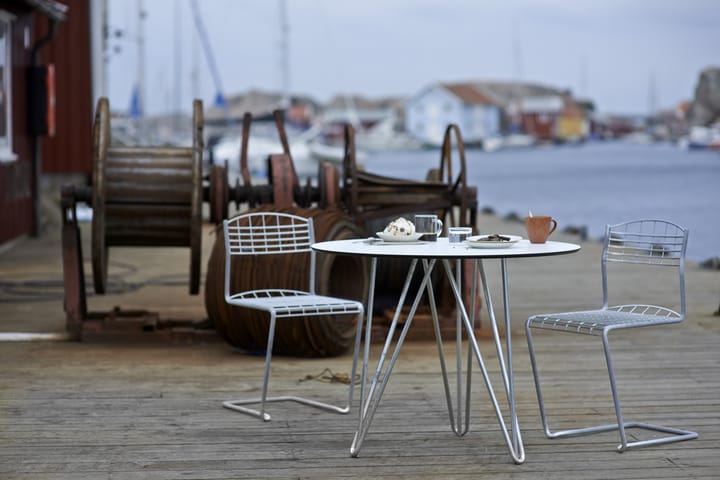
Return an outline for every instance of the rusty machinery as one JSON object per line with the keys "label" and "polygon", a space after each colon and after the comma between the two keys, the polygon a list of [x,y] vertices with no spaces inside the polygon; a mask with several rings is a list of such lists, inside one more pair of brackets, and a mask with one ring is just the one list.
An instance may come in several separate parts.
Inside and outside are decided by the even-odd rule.
{"label": "rusty machinery", "polygon": [[[67,332],[77,339],[108,329],[113,319],[124,314],[117,309],[110,313],[92,313],[87,311],[81,239],[75,206],[81,201],[93,207],[91,240],[93,281],[95,293],[105,293],[107,286],[108,248],[119,246],[188,247],[190,254],[189,294],[199,294],[201,249],[202,203],[208,202],[211,221],[217,224],[227,217],[229,204],[234,201],[237,208],[294,208],[327,210],[350,217],[357,227],[352,233],[346,227],[344,235],[354,234],[365,235],[369,222],[419,210],[436,210],[448,220],[448,225],[475,225],[477,209],[476,188],[467,185],[464,151],[459,129],[452,124],[446,131],[439,168],[430,170],[425,181],[411,181],[386,177],[365,172],[356,165],[354,129],[346,125],[342,179],[335,164],[319,162],[317,183],[301,185],[295,170],[280,110],[273,113],[284,152],[267,157],[268,183],[254,185],[248,170],[247,151],[252,116],[246,113],[243,119],[240,165],[241,178],[231,186],[228,181],[228,164],[211,166],[207,177],[202,178],[203,132],[203,108],[199,99],[193,102],[192,146],[186,147],[117,146],[111,142],[110,111],[107,99],[98,100],[93,129],[93,181],[91,187],[67,185],[62,188],[63,232],[63,259]],[[132,314],[141,325],[140,332],[162,332],[161,338],[176,338],[170,329],[164,331],[156,313],[137,312]],[[453,170],[453,134],[459,159],[455,176]]]}
{"label": "rusty machinery", "polygon": [[[421,210],[437,210],[440,216],[449,220],[448,225],[475,226],[477,211],[477,187],[467,185],[465,153],[459,128],[455,125],[448,125],[443,141],[439,168],[429,170],[425,181],[414,181],[383,176],[367,172],[358,167],[356,160],[355,137],[354,127],[345,125],[345,137],[342,180],[335,165],[329,162],[320,162],[316,187],[307,179],[306,185],[300,186],[294,167],[283,125],[282,112],[276,111],[274,115],[284,153],[270,156],[268,160],[269,183],[265,185],[253,185],[247,164],[247,147],[250,131],[251,115],[246,113],[243,120],[243,132],[240,156],[240,170],[243,182],[238,178],[234,186],[228,183],[228,165],[212,165],[209,176],[209,197],[211,221],[218,222],[227,216],[229,202],[234,200],[237,206],[244,202],[250,207],[264,204],[308,206],[315,203],[320,208],[339,208],[346,212],[360,225],[364,227],[368,221]],[[453,168],[453,135],[457,153],[457,165]],[[455,167],[458,174],[453,173]]]}

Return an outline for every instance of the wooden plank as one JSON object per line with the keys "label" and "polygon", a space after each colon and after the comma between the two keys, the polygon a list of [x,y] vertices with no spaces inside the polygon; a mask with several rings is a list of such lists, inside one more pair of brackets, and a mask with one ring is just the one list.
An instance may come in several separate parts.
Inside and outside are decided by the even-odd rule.
{"label": "wooden plank", "polygon": [[[269,405],[273,420],[267,423],[221,408],[222,400],[257,395],[262,375],[263,356],[244,355],[223,344],[180,346],[154,346],[60,343],[0,344],[0,359],[4,367],[0,405],[0,477],[16,479],[86,479],[110,476],[127,479],[229,478],[431,478],[556,479],[716,478],[720,440],[720,372],[715,351],[720,335],[714,330],[681,327],[670,332],[617,338],[614,349],[626,416],[694,429],[701,435],[698,440],[631,451],[621,455],[615,452],[618,436],[613,432],[561,440],[547,440],[542,433],[524,337],[516,334],[514,346],[518,408],[528,459],[522,466],[511,463],[480,375],[474,377],[471,431],[462,438],[450,432],[435,343],[406,343],[359,458],[349,458],[349,446],[357,420],[355,415],[334,415],[292,403]],[[536,345],[546,386],[548,408],[558,425],[578,425],[611,420],[613,414],[601,352],[595,348],[591,357],[585,345],[563,345],[560,334],[536,336]],[[335,372],[348,372],[350,357],[308,359],[274,358],[271,385],[273,393],[299,394],[343,402],[347,385],[298,380],[330,368]],[[483,338],[481,346],[499,397],[503,399],[494,344]],[[454,368],[454,342],[445,344],[448,365]],[[372,345],[373,358],[377,358],[380,346]]]}

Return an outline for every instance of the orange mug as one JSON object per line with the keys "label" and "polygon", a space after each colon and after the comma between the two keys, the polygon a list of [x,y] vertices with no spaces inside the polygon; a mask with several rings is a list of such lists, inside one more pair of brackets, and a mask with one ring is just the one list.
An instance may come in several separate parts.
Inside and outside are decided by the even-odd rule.
{"label": "orange mug", "polygon": [[550,216],[530,216],[525,217],[525,221],[528,238],[531,243],[545,243],[550,235],[554,232],[557,227],[557,221]]}

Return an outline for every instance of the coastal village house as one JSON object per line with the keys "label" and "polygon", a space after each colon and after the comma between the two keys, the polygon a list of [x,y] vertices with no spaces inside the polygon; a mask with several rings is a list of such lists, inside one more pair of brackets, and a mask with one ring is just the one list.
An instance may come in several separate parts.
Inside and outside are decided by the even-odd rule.
{"label": "coastal village house", "polygon": [[462,133],[464,143],[471,144],[481,144],[483,140],[500,134],[502,104],[498,103],[477,84],[467,83],[438,83],[426,87],[406,101],[405,128],[408,133],[428,145],[441,146],[447,125],[452,123],[458,125]]}
{"label": "coastal village house", "polygon": [[527,97],[520,99],[517,113],[521,131],[532,136],[537,140],[551,142],[555,141],[568,142],[578,141],[588,137],[590,129],[586,110],[583,105],[575,101],[567,94],[553,95]]}
{"label": "coastal village house", "polygon": [[573,99],[569,91],[532,83],[488,81],[457,83],[441,83],[430,85],[408,99],[406,106],[406,130],[412,135],[427,144],[436,146],[441,143],[446,126],[451,123],[458,124],[462,133],[464,142],[470,145],[481,144],[485,140],[505,134],[520,133],[533,137],[537,141],[580,141],[589,135],[589,118],[590,110],[586,104]]}

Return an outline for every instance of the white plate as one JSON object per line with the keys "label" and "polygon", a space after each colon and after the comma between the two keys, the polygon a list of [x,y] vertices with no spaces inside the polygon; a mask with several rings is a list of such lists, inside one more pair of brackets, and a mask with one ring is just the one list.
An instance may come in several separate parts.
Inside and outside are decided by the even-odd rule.
{"label": "white plate", "polygon": [[389,242],[414,242],[418,240],[422,235],[421,233],[415,233],[411,235],[398,236],[394,236],[390,234],[387,234],[383,232],[377,232],[376,235],[384,241]]}
{"label": "white plate", "polygon": [[511,239],[508,241],[493,241],[483,240],[491,235],[479,235],[468,237],[464,242],[469,246],[475,248],[505,248],[509,247],[513,245],[522,239],[522,236],[512,235],[508,235],[500,234]]}

